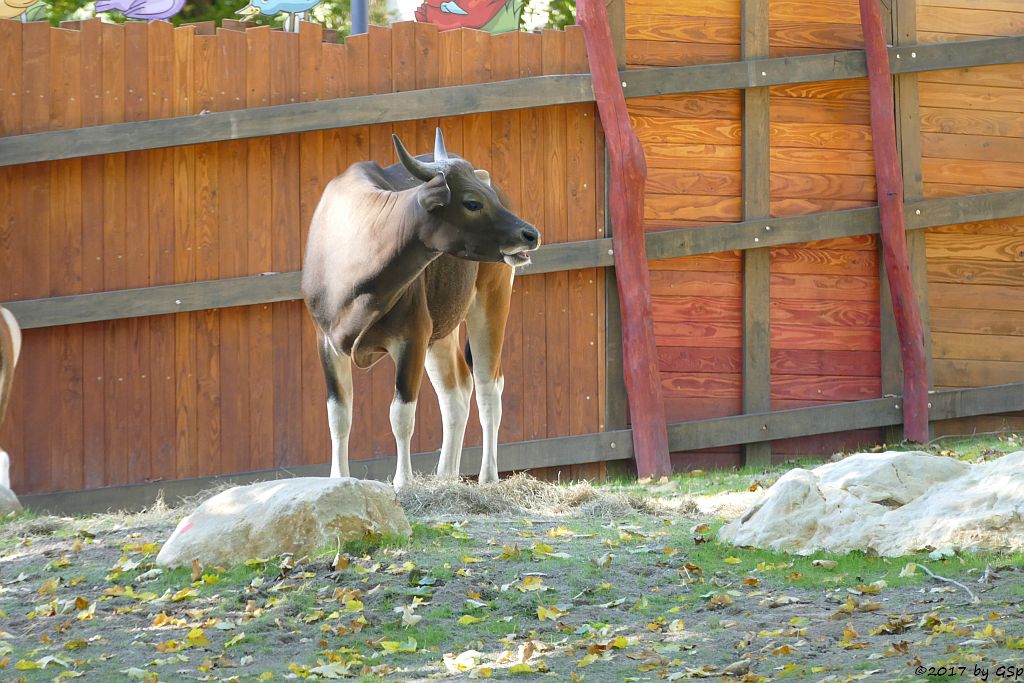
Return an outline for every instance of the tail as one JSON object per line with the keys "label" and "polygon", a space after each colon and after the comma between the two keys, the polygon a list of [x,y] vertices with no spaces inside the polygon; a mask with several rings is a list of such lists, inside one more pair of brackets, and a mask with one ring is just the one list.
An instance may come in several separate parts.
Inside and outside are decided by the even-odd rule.
{"label": "tail", "polygon": [[469,368],[472,370],[473,366],[473,361],[470,342],[469,343],[468,337],[464,349],[464,357]]}
{"label": "tail", "polygon": [[14,371],[20,351],[21,341],[21,332],[16,320],[11,312],[0,306],[0,424],[1,426],[10,400]]}

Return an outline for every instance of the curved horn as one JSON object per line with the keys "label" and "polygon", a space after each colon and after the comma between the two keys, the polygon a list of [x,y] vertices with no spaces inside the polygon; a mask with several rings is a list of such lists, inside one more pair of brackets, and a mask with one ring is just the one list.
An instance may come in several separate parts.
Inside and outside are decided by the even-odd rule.
{"label": "curved horn", "polygon": [[428,181],[434,178],[440,171],[436,169],[435,164],[425,163],[413,157],[406,149],[397,135],[393,133],[393,140],[397,154],[403,166],[415,177],[424,181]]}
{"label": "curved horn", "polygon": [[437,126],[436,130],[434,154],[434,162],[445,162],[449,161],[448,154],[446,150],[441,128]]}

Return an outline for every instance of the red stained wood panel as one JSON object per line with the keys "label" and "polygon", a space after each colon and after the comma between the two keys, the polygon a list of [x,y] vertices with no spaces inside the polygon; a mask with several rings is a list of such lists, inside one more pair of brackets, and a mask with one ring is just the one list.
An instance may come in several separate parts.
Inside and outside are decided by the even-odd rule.
{"label": "red stained wood panel", "polygon": [[[249,461],[253,470],[270,469],[275,465],[274,380],[274,346],[259,340],[273,340],[273,312],[268,304],[248,307],[250,342],[247,349],[250,374],[248,416],[249,447]],[[270,138],[254,138],[246,142],[246,194],[248,230],[246,245],[246,268],[248,273],[271,272],[273,268],[271,205],[272,197],[270,168],[271,164],[272,144]],[[270,27],[262,27],[246,31],[245,105],[250,108],[270,105]]]}
{"label": "red stained wood panel", "polygon": [[[297,455],[303,464],[321,464],[328,461],[330,452],[329,434],[325,410],[326,390],[319,353],[316,329],[303,304],[300,308],[301,346],[299,408],[301,415],[301,452]],[[306,240],[312,217],[327,181],[323,176],[323,161],[326,132],[316,131],[300,134],[299,139],[299,215],[300,253],[305,254]],[[301,21],[299,33],[299,101],[308,102],[320,99],[324,68],[323,29],[317,24]]]}
{"label": "red stained wood panel", "polygon": [[[149,384],[149,405],[150,425],[147,448],[150,478],[154,480],[169,480],[175,478],[175,316],[166,315],[151,318],[147,321],[150,329]],[[174,266],[175,254],[174,149],[149,151],[148,163],[150,248],[148,256],[149,280],[152,285],[172,284],[175,280]],[[147,48],[149,97],[147,117],[152,120],[174,116],[174,28],[166,22],[151,22],[148,26]]]}
{"label": "red stained wood panel", "polygon": [[[250,308],[234,308],[220,310],[220,377],[221,471],[236,472],[252,469],[250,451],[250,364],[249,345],[255,341],[250,332]],[[248,160],[249,141],[233,141],[218,145],[219,241],[219,277],[236,277],[248,274],[249,264]],[[218,31],[218,90],[215,102],[219,111],[244,108],[247,100],[247,39],[243,32],[222,30]]]}
{"label": "red stained wood panel", "polygon": [[[301,358],[303,305],[298,302],[273,304],[274,386],[274,447],[275,465],[282,466],[301,462]],[[271,180],[271,241],[273,271],[295,271],[301,266],[300,201],[300,142],[297,134],[271,138],[272,175]],[[270,95],[271,105],[298,101],[300,88],[298,57],[298,35],[293,33],[270,32]]]}

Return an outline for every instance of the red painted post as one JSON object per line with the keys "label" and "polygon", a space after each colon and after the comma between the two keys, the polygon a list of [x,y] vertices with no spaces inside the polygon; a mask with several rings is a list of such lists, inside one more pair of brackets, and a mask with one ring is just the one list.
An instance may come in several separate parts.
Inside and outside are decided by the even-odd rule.
{"label": "red painted post", "polygon": [[905,438],[913,441],[926,442],[929,436],[928,421],[928,363],[922,319],[913,287],[906,239],[903,198],[904,190],[897,150],[893,92],[888,55],[878,0],[859,0],[867,60],[870,98],[870,116],[880,217],[883,260],[892,295],[893,311],[900,344],[904,375],[902,400]]}
{"label": "red painted post", "polygon": [[653,328],[649,278],[643,222],[646,165],[642,147],[630,123],[617,67],[606,8],[602,0],[579,0],[576,20],[583,29],[596,101],[610,156],[610,207],[616,276],[622,314],[624,371],[637,469],[640,477],[667,475],[671,472],[664,405]]}

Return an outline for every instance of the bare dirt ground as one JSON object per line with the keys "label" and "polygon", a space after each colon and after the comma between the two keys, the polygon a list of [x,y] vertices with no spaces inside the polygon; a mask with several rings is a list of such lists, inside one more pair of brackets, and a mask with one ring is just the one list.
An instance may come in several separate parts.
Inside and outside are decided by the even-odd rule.
{"label": "bare dirt ground", "polygon": [[[22,517],[0,524],[0,680],[175,681],[248,681],[345,678],[363,681],[411,681],[468,679],[634,681],[690,679],[847,681],[986,680],[1024,680],[1024,556],[992,556],[881,558],[862,555],[797,557],[718,544],[713,538],[723,516],[738,513],[759,493],[730,491],[698,497],[681,494],[677,481],[634,488],[626,495],[588,486],[559,487],[520,478],[487,489],[463,484],[419,488],[402,496],[414,528],[413,539],[370,539],[328,549],[307,558],[253,558],[238,567],[202,567],[162,572],[153,568],[154,554],[187,508],[78,518]],[[932,579],[914,563],[963,585]]]}

